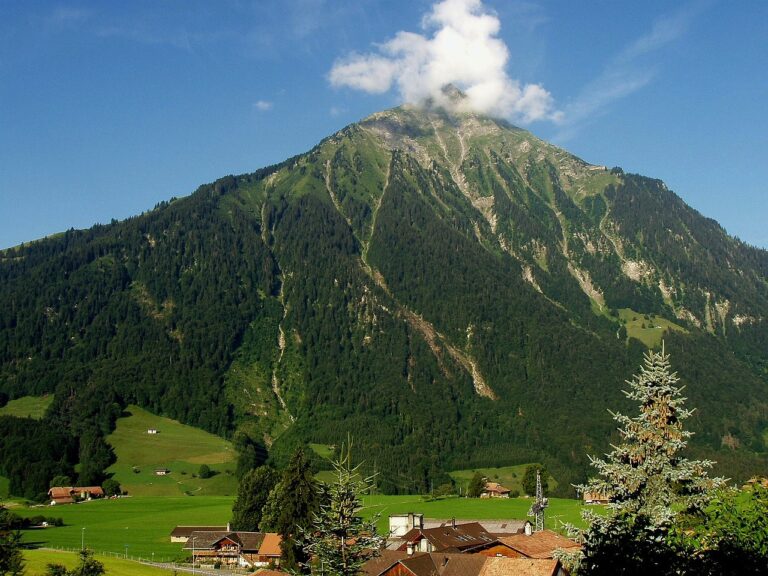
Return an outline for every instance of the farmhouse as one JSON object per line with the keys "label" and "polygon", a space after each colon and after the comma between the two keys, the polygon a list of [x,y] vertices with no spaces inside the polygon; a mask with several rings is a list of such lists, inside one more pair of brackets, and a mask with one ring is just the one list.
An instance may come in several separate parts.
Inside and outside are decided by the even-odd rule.
{"label": "farmhouse", "polygon": [[50,505],[69,504],[73,503],[77,501],[90,500],[94,498],[101,498],[105,495],[103,489],[99,486],[77,487],[62,487],[58,486],[49,488],[48,494],[50,501]]}
{"label": "farmhouse", "polygon": [[380,556],[369,561],[362,567],[367,576],[568,576],[566,572],[558,560],[543,560],[523,558],[489,557],[478,555],[439,553],[415,553],[411,555],[400,556],[388,550]]}
{"label": "farmhouse", "polygon": [[158,429],[154,428],[150,428],[148,429],[147,430],[147,434],[154,435],[159,433]]}
{"label": "farmhouse", "polygon": [[500,484],[495,482],[486,482],[483,490],[480,496],[482,498],[510,498],[510,490],[506,488]]}
{"label": "farmhouse", "polygon": [[500,542],[516,553],[517,556],[534,559],[552,559],[556,550],[562,549],[572,551],[581,547],[578,543],[553,531],[545,529],[537,532],[517,534],[499,538]]}
{"label": "farmhouse", "polygon": [[595,492],[591,492],[585,491],[582,495],[585,504],[608,504],[610,501],[610,495],[606,493]]}
{"label": "farmhouse", "polygon": [[229,524],[225,526],[176,526],[170,534],[170,538],[171,542],[181,542],[186,543],[193,532],[230,532],[230,526]]}
{"label": "farmhouse", "polygon": [[166,468],[158,468],[154,470],[154,474],[158,476],[164,476],[170,474],[171,470]]}
{"label": "farmhouse", "polygon": [[279,565],[280,557],[280,546],[281,538],[279,534],[235,531],[195,531],[190,534],[184,549],[191,551],[193,563],[218,564],[232,567],[236,566],[249,568],[266,566],[270,564]]}
{"label": "farmhouse", "polygon": [[477,553],[486,550],[493,549],[492,555],[510,555],[506,552],[507,547],[477,522],[468,523],[457,525],[454,521],[451,525],[433,528],[414,528],[402,536],[402,542],[397,550],[411,553],[416,552]]}

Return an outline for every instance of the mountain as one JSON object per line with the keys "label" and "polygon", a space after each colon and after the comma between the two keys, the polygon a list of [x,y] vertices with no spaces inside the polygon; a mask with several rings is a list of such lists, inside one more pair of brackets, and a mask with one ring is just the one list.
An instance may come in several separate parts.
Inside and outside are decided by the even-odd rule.
{"label": "mountain", "polygon": [[0,253],[0,391],[8,397],[55,392],[45,425],[68,430],[80,443],[79,461],[105,459],[97,440],[110,431],[121,408],[132,403],[225,436],[233,436],[242,453],[258,460],[262,444],[278,462],[299,443],[339,444],[351,434],[360,458],[379,473],[379,487],[386,492],[425,490],[446,480],[449,469],[543,461],[565,489],[587,473],[587,454],[605,452],[614,430],[607,409],[631,410],[622,391],[648,345],[665,344],[694,408],[692,452],[718,461],[729,477],[742,478],[766,468],[768,453],[768,253],[732,238],[715,222],[694,211],[660,181],[590,164],[505,122],[473,114],[407,106],[378,113],[327,138],[309,152],[251,174],[226,177],[136,217],[23,245]]}

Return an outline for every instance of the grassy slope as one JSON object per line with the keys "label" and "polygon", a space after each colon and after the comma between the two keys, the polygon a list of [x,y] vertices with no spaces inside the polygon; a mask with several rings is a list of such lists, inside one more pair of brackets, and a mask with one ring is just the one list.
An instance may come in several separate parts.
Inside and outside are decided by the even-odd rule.
{"label": "grassy slope", "polygon": [[28,417],[40,420],[53,400],[53,395],[46,395],[41,397],[31,396],[25,396],[8,402],[6,406],[0,408],[0,415],[4,415],[20,417]]}
{"label": "grassy slope", "polygon": [[[48,547],[79,549],[85,526],[85,546],[98,552],[124,553],[127,543],[129,556],[149,558],[154,551],[156,560],[170,560],[182,554],[182,544],[170,542],[169,534],[176,525],[224,525],[231,517],[232,497],[170,497],[158,498],[146,497],[94,501],[83,504],[55,507],[14,508],[14,512],[23,516],[44,515],[62,517],[66,526],[24,532],[25,542]],[[388,514],[418,512],[428,518],[487,519],[525,519],[531,500],[525,498],[502,500],[450,498],[425,502],[421,496],[369,496],[364,499],[364,515],[380,514],[378,525],[380,531],[386,534]],[[560,528],[560,521],[580,524],[581,502],[574,500],[550,499],[550,507],[547,512],[547,527]]]}
{"label": "grassy slope", "polygon": [[[524,495],[524,491],[522,487],[522,481],[525,471],[529,464],[521,464],[521,465],[493,468],[483,468],[460,470],[454,471],[449,473],[459,487],[464,491],[475,473],[479,472],[490,481],[497,482],[501,484],[512,491],[517,490],[519,494]],[[556,480],[550,476],[549,479],[549,487],[550,491],[554,490],[557,486]]]}
{"label": "grassy slope", "polygon": [[[46,567],[48,563],[62,564],[70,570],[79,564],[79,558],[77,552],[68,552],[37,549],[39,550],[24,550],[24,556],[27,575],[42,575],[46,573]],[[168,576],[168,570],[151,567],[134,561],[101,555],[96,555],[95,559],[103,564],[108,575],[113,576]]]}
{"label": "grassy slope", "polygon": [[[219,437],[170,419],[154,415],[136,406],[128,406],[129,416],[118,420],[116,429],[107,439],[115,451],[118,461],[108,469],[130,494],[136,496],[221,495],[236,495],[237,483],[232,473],[235,467],[236,453],[229,442]],[[201,464],[206,464],[218,474],[206,480],[195,477]],[[165,467],[171,470],[171,474],[164,476],[154,476],[154,468]],[[158,434],[146,434],[149,427],[159,430]]]}
{"label": "grassy slope", "polygon": [[673,330],[681,332],[686,332],[684,328],[660,316],[649,314],[649,320],[645,318],[644,314],[636,312],[630,309],[619,309],[619,318],[624,323],[628,337],[636,338],[649,348],[655,348],[659,346],[665,333],[669,330]]}

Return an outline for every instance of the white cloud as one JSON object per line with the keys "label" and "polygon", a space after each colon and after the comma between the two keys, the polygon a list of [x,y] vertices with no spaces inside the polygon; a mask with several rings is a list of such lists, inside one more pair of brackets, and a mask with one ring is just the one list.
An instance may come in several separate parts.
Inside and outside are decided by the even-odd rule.
{"label": "white cloud", "polygon": [[259,100],[254,102],[253,106],[256,110],[261,111],[270,111],[273,107],[273,102],[264,100]]}
{"label": "white cloud", "polygon": [[[480,0],[442,0],[432,6],[431,11],[423,17],[422,26],[427,35],[401,31],[393,38],[377,47],[377,52],[369,54],[352,54],[338,60],[331,69],[329,79],[333,86],[340,87],[344,86],[370,93],[384,93],[395,87],[405,102],[419,104],[429,100],[446,107],[458,106],[475,111],[526,122],[541,120],[558,120],[562,115],[555,108],[551,94],[539,84],[523,84],[507,75],[506,68],[509,57],[508,48],[498,36],[500,25],[498,17],[485,9]],[[466,94],[467,98],[456,104],[442,90],[451,83]]]}

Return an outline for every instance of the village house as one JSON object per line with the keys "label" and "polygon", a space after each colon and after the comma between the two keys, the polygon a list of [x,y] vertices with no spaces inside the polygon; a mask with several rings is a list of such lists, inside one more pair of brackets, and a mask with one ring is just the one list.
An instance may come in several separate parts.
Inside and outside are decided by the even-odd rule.
{"label": "village house", "polygon": [[479,553],[491,556],[506,556],[514,553],[477,522],[458,524],[454,522],[450,525],[432,528],[414,528],[402,536],[398,551],[404,551],[409,553],[420,552],[471,553],[475,554]]}
{"label": "village house", "polygon": [[170,474],[171,470],[166,468],[158,468],[154,470],[154,474],[158,476],[164,476]]}
{"label": "village house", "polygon": [[573,551],[581,547],[578,543],[551,530],[547,529],[535,532],[527,530],[523,533],[500,537],[499,541],[514,552],[512,556],[529,558],[534,559],[552,559],[556,550]]}
{"label": "village house", "polygon": [[482,498],[510,498],[510,490],[506,488],[500,484],[495,482],[486,482],[482,492],[480,496]]}
{"label": "village house", "polygon": [[79,501],[86,501],[91,499],[104,497],[104,490],[99,486],[75,487],[62,487],[58,486],[49,488],[48,495],[51,505],[70,504]]}
{"label": "village house", "polygon": [[608,504],[610,501],[610,497],[607,493],[593,492],[585,491],[582,495],[585,504]]}
{"label": "village house", "polygon": [[381,556],[370,560],[362,567],[366,576],[567,576],[567,572],[558,560],[521,558],[491,557],[473,554],[435,553],[415,553],[411,554],[389,551],[383,551]]}
{"label": "village house", "polygon": [[280,546],[281,538],[279,534],[269,533],[234,531],[193,531],[189,536],[184,549],[191,552],[193,564],[200,564],[221,565],[231,567],[253,568],[280,564]]}
{"label": "village house", "polygon": [[193,532],[231,532],[230,524],[225,525],[227,526],[176,526],[170,534],[170,542],[179,542],[186,543]]}

